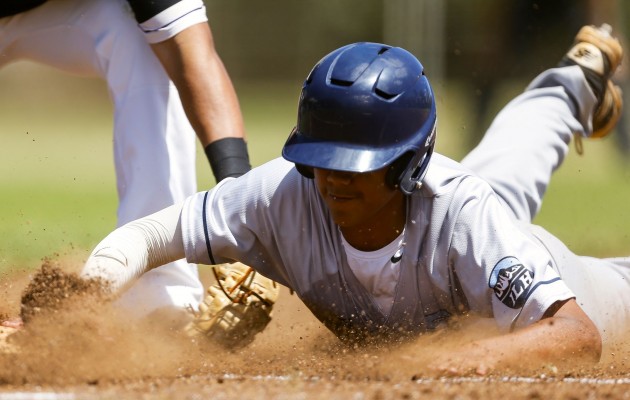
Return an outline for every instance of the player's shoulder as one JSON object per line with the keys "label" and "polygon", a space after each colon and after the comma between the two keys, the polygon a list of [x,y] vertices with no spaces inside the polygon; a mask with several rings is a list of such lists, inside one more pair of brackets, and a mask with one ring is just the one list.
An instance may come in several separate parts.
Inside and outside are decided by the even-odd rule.
{"label": "player's shoulder", "polygon": [[425,177],[423,181],[423,193],[427,196],[433,196],[440,195],[460,189],[465,186],[478,186],[482,191],[484,187],[491,190],[489,186],[479,177],[475,173],[458,162],[438,153],[434,153],[431,160]]}
{"label": "player's shoulder", "polygon": [[297,171],[294,164],[280,157],[279,157],[266,162],[261,165],[254,168],[243,176],[239,178],[239,185],[244,185],[252,190],[258,187],[261,191],[270,195],[274,193],[279,196],[282,190],[294,190],[302,177]]}
{"label": "player's shoulder", "polygon": [[276,158],[252,169],[246,173],[238,177],[224,179],[211,189],[211,200],[216,203],[229,204],[230,209],[281,209],[303,197],[300,182],[301,175],[295,170],[294,165],[281,158]]}
{"label": "player's shoulder", "polygon": [[276,176],[276,175],[283,176],[287,174],[291,171],[295,169],[295,164],[286,160],[281,157],[277,157],[264,163],[261,165],[253,169],[252,171],[257,171],[257,173],[265,175]]}

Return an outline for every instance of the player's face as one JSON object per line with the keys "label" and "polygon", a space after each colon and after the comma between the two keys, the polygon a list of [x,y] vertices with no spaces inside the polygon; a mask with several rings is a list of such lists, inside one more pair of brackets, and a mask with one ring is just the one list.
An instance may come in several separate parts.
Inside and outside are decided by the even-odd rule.
{"label": "player's face", "polygon": [[372,235],[377,231],[388,238],[394,232],[400,232],[404,225],[405,215],[405,199],[401,191],[393,188],[386,184],[386,176],[389,166],[379,170],[367,173],[352,173],[319,169],[314,169],[314,174],[317,187],[320,194],[330,210],[334,222],[339,225],[346,238],[352,233],[366,237]]}

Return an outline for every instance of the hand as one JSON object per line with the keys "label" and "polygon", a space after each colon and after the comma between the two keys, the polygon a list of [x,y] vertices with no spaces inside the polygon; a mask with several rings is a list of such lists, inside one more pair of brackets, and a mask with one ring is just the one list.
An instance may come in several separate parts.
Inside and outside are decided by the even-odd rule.
{"label": "hand", "polygon": [[0,321],[0,355],[9,354],[15,354],[18,352],[19,348],[15,343],[10,340],[15,333],[19,332],[23,325],[21,318],[17,317],[15,318],[7,319]]}
{"label": "hand", "polygon": [[0,326],[5,327],[16,329],[20,329],[23,325],[23,320],[19,317],[14,317],[16,318],[12,318],[0,321]]}
{"label": "hand", "polygon": [[598,330],[574,299],[558,302],[549,308],[544,318],[528,326],[506,334],[490,335],[470,341],[446,347],[432,356],[427,366],[429,373],[441,376],[466,375],[487,375],[498,370],[507,371],[534,371],[549,365],[568,367],[572,368],[581,363],[592,365],[599,360],[601,353],[601,337]]}

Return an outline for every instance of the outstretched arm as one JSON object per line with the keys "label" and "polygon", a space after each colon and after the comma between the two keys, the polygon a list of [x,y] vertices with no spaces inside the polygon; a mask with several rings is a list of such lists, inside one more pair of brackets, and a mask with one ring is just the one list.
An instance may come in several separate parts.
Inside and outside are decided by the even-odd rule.
{"label": "outstretched arm", "polygon": [[601,337],[595,325],[579,306],[573,298],[564,302],[558,302],[547,311],[543,319],[527,327],[509,334],[477,340],[439,355],[429,366],[429,370],[440,375],[487,374],[497,369],[520,369],[528,366],[568,363],[572,365],[577,362],[598,362],[602,349]]}
{"label": "outstretched arm", "polygon": [[111,289],[114,293],[120,292],[146,271],[185,257],[181,231],[180,218],[183,203],[179,203],[148,216],[123,225],[111,233],[96,246],[86,263],[81,273],[83,278],[99,278],[109,282]]}
{"label": "outstretched arm", "polygon": [[209,158],[217,182],[228,176],[236,177],[242,175],[251,168],[244,140],[245,136],[244,124],[237,96],[229,76],[216,50],[209,25],[205,22],[193,25],[167,40],[150,45],[177,88],[186,114]]}

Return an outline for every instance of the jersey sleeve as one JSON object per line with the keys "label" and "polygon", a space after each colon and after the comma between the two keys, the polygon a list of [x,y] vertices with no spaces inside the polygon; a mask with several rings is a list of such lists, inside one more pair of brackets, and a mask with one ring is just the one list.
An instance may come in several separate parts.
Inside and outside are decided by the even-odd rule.
{"label": "jersey sleeve", "polygon": [[189,27],[196,24],[208,21],[205,6],[202,0],[128,0],[130,6],[140,27],[149,43],[158,43],[173,37],[180,32]]}
{"label": "jersey sleeve", "polygon": [[467,193],[477,193],[466,201],[460,211],[454,228],[449,257],[453,269],[462,287],[471,310],[494,317],[500,329],[507,331],[528,325],[541,319],[548,308],[556,302],[576,297],[553,268],[551,256],[542,246],[524,233],[510,216],[492,190],[480,181],[466,188]]}
{"label": "jersey sleeve", "polygon": [[254,169],[239,178],[225,179],[208,192],[202,192],[188,198],[184,204],[181,218],[183,239],[186,257],[189,262],[212,265],[238,260],[252,267],[264,275],[282,284],[287,283],[286,270],[282,261],[282,250],[278,245],[278,233],[277,222],[283,217],[277,214],[281,205],[272,204],[271,197],[283,197],[277,193],[278,186],[290,179],[285,177],[293,165],[281,159],[277,159]]}

